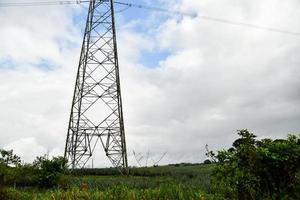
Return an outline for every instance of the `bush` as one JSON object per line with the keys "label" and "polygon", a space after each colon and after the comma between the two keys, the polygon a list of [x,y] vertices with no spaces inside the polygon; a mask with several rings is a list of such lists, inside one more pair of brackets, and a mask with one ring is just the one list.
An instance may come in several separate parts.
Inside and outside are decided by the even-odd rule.
{"label": "bush", "polygon": [[247,130],[242,130],[238,132],[240,138],[233,143],[233,147],[228,150],[219,151],[215,158],[219,161],[213,173],[213,184],[218,193],[222,193],[226,199],[241,199],[245,200],[252,199],[300,199],[300,192],[299,188],[300,180],[299,176],[300,170],[300,138],[294,135],[289,135],[286,140],[274,140],[269,139],[257,140],[255,135]]}
{"label": "bush", "polygon": [[212,162],[208,159],[207,159],[202,163],[205,164],[211,164]]}
{"label": "bush", "polygon": [[[35,160],[33,164],[26,164],[22,165],[17,163],[15,166],[8,166],[14,164],[7,159],[3,159],[0,163],[0,187],[9,186],[22,187],[20,188],[28,187],[32,187],[37,186],[41,188],[50,188],[58,186],[61,176],[65,170],[64,165],[65,167],[65,162],[64,158],[60,157],[55,157],[51,160],[45,156],[39,157]],[[19,158],[14,156],[10,158]]]}
{"label": "bush", "polygon": [[11,150],[7,151],[9,150],[0,149],[0,165],[11,166],[16,166],[20,165],[21,161],[20,157],[14,154],[13,151],[14,150]]}
{"label": "bush", "polygon": [[66,162],[63,157],[55,157],[51,160],[45,157],[38,157],[34,163],[33,164],[34,167],[38,169],[37,182],[38,186],[42,188],[51,188],[57,186],[58,186],[59,181],[62,174],[65,170],[65,164]]}

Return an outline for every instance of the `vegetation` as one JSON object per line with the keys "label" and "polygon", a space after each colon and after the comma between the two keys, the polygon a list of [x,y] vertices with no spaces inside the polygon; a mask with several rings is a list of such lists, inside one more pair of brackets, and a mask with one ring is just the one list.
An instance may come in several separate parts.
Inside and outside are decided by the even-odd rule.
{"label": "vegetation", "polygon": [[48,200],[64,199],[68,200],[91,199],[175,199],[233,199],[245,200],[300,199],[300,136],[290,135],[285,139],[276,140],[266,139],[258,140],[255,135],[247,130],[242,130],[237,133],[241,137],[235,141],[230,149],[220,151],[216,153],[207,149],[207,155],[210,159],[206,160],[203,164],[194,164],[186,163],[140,168],[131,168],[129,176],[122,176],[113,168],[76,170],[71,174],[64,168],[65,162],[63,158],[57,157],[49,159],[45,156],[39,157],[31,164],[21,164],[20,158],[11,151],[0,150],[0,199],[12,200],[43,199]]}
{"label": "vegetation", "polygon": [[[51,189],[43,190],[34,187],[26,188],[19,188],[13,189],[13,187],[7,188],[1,193],[7,197],[4,199],[18,199],[22,200],[33,199],[192,199],[211,198],[209,195],[209,190],[210,180],[209,176],[212,166],[206,165],[200,165],[188,166],[180,165],[178,166],[165,166],[152,168],[134,169],[138,171],[142,170],[143,176],[135,176],[131,175],[127,176],[114,175],[110,176],[88,175],[73,175],[69,174],[60,176],[57,187]],[[105,169],[95,169],[91,171],[100,173],[107,170]],[[171,170],[176,170],[170,175],[162,172],[167,172]],[[150,176],[147,176],[147,170],[149,171]],[[161,175],[152,175],[156,172]],[[187,175],[183,175],[185,171]],[[205,179],[199,177],[207,177]]]}
{"label": "vegetation", "polygon": [[119,186],[102,191],[100,190],[90,189],[84,190],[76,188],[71,189],[66,191],[60,190],[50,191],[50,190],[42,192],[40,191],[23,191],[12,189],[7,190],[7,199],[16,200],[30,200],[34,199],[53,200],[71,199],[82,200],[133,200],[150,199],[173,200],[198,199],[196,200],[213,199],[212,196],[210,196],[201,191],[196,191],[180,185],[167,185],[158,188],[141,190],[137,189],[130,189],[124,186]]}
{"label": "vegetation", "polygon": [[257,140],[255,135],[247,130],[242,130],[237,133],[242,137],[233,142],[233,147],[228,150],[219,151],[217,155],[210,153],[210,155],[218,160],[218,163],[215,168],[213,174],[213,184],[215,191],[221,193],[226,199],[241,199],[245,200],[260,199],[300,199],[300,138],[294,135],[289,135],[286,140],[275,140],[267,139]]}
{"label": "vegetation", "polygon": [[0,167],[0,186],[4,187],[7,186],[12,186],[21,188],[28,187],[48,188],[52,188],[58,186],[59,181],[65,169],[65,160],[61,157],[55,157],[51,160],[45,156],[41,157],[37,157],[37,159],[31,164],[25,164],[21,165],[20,158],[12,153],[14,151],[9,151],[1,150]]}
{"label": "vegetation", "polygon": [[1,149],[0,150],[0,156],[1,154],[0,161],[0,165],[3,166],[19,166],[21,162],[21,161],[20,157],[14,154],[12,150],[8,151]]}

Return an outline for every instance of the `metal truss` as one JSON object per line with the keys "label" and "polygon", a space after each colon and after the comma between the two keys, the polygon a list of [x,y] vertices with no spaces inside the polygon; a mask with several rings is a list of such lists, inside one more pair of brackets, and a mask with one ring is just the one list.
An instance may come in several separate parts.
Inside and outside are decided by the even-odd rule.
{"label": "metal truss", "polygon": [[114,13],[113,0],[91,0],[86,25],[79,64],[69,123],[64,156],[68,163],[68,167],[77,168],[83,168],[94,152],[96,146],[100,141],[111,163],[123,173],[127,171],[127,157],[121,95],[119,74],[119,70]]}

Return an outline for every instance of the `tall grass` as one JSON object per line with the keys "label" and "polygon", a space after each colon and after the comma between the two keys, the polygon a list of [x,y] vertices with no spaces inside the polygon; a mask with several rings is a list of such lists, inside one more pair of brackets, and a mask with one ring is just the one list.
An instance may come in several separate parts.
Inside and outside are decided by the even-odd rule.
{"label": "tall grass", "polygon": [[189,188],[181,185],[173,185],[165,185],[158,188],[148,189],[135,189],[129,188],[125,186],[118,186],[110,188],[106,190],[90,189],[83,189],[75,188],[64,191],[65,190],[45,191],[23,191],[11,189],[8,190],[8,196],[6,196],[7,200],[58,200],[122,200],[155,200],[159,199],[164,200],[196,200],[213,199],[212,197],[206,194],[203,191]]}
{"label": "tall grass", "polygon": [[[0,192],[0,200],[30,200],[34,199],[49,200],[87,200],[91,199],[126,200],[139,199],[144,200],[153,199],[170,200],[195,199],[199,200],[206,199],[213,199],[210,195],[210,174],[212,167],[208,165],[197,165],[195,166],[168,166],[148,168],[136,168],[131,170],[131,175],[127,176],[113,175],[98,176],[100,175],[90,175],[96,173],[104,173],[102,169],[94,169],[90,171],[86,170],[81,171],[75,175],[65,175],[61,177],[59,187],[53,190],[39,190],[34,188],[26,189],[15,189],[11,188],[5,189]],[[106,173],[107,169],[103,169]],[[214,199],[219,199],[214,196]]]}

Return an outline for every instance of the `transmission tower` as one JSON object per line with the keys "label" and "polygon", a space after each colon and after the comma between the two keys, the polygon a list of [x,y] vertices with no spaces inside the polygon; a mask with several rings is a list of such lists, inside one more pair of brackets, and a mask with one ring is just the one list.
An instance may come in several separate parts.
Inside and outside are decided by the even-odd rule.
{"label": "transmission tower", "polygon": [[113,0],[91,0],[90,2],[86,25],[79,63],[74,94],[73,98],[64,156],[68,163],[68,167],[75,168],[83,168],[89,159],[93,154],[97,144],[101,143],[107,156],[114,166],[118,168],[121,172],[127,171],[127,157],[123,117],[120,84],[118,58],[115,26]]}

